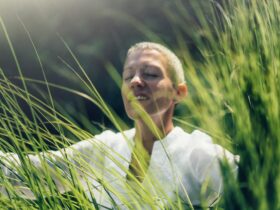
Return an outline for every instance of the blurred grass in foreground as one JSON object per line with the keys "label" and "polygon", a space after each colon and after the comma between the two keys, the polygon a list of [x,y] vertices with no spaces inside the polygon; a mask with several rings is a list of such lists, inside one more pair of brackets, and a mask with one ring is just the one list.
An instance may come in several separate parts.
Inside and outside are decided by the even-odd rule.
{"label": "blurred grass in foreground", "polygon": [[[280,98],[279,72],[280,62],[280,4],[278,0],[263,1],[251,0],[232,0],[230,1],[193,1],[193,10],[196,16],[197,25],[196,34],[191,34],[188,30],[188,26],[184,24],[188,17],[188,9],[179,1],[173,2],[179,12],[174,14],[166,9],[166,15],[174,22],[173,29],[177,44],[176,52],[180,55],[185,65],[186,78],[190,91],[188,98],[178,107],[178,116],[173,119],[188,131],[197,127],[209,133],[215,141],[240,156],[238,180],[232,177],[226,164],[222,164],[225,188],[222,198],[216,209],[240,209],[244,210],[267,209],[280,209],[280,114],[279,110]],[[3,177],[1,183],[9,189],[9,198],[0,197],[0,205],[16,209],[30,208],[53,209],[88,209],[96,207],[85,196],[76,175],[76,169],[69,163],[71,177],[67,180],[62,173],[57,175],[71,190],[72,194],[61,195],[49,176],[54,172],[36,170],[30,163],[25,155],[30,148],[34,151],[45,151],[48,147],[45,142],[49,141],[58,147],[67,146],[73,142],[69,140],[69,136],[77,140],[87,139],[92,135],[82,129],[67,117],[58,112],[50,92],[47,93],[46,101],[42,101],[29,94],[28,85],[32,80],[25,80],[18,63],[14,51],[14,58],[23,83],[23,88],[15,87],[5,76],[5,70],[1,69],[0,85],[1,99],[1,143],[1,150],[18,153],[24,167],[17,169],[26,183],[34,193],[36,200],[25,200],[17,194],[16,187],[10,185],[8,180]],[[86,98],[96,104],[113,123],[117,130],[122,130],[126,127],[123,123],[106,104],[84,72],[79,62],[69,48],[69,51],[80,68],[81,73],[77,73],[86,89],[85,93],[50,84],[46,80],[41,82],[49,87],[55,86]],[[199,56],[193,56],[184,40],[185,35],[191,36]],[[144,200],[152,206],[153,204],[147,193],[140,198],[131,190],[131,195],[136,203]],[[28,105],[32,118],[28,117],[19,105],[19,101],[24,101]],[[94,169],[89,169],[90,176],[98,179],[99,175]],[[173,209],[183,208],[178,200],[178,204],[170,204]],[[109,190],[114,191],[108,183],[101,183]],[[6,31],[6,35],[12,51],[12,44]],[[47,124],[52,126],[55,134],[49,130]],[[1,20],[2,29],[6,30],[4,24]],[[128,202],[123,200],[124,204],[129,206]],[[111,157],[117,161],[115,154]],[[160,192],[160,186],[155,185]],[[121,195],[115,192],[122,200]]]}

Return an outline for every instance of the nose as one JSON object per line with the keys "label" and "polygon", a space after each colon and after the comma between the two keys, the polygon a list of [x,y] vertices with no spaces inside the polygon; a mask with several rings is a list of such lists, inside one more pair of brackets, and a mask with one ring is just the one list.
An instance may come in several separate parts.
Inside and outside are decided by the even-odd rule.
{"label": "nose", "polygon": [[130,87],[132,88],[137,87],[141,87],[145,84],[144,83],[141,77],[139,76],[141,75],[135,74],[131,80],[130,83]]}

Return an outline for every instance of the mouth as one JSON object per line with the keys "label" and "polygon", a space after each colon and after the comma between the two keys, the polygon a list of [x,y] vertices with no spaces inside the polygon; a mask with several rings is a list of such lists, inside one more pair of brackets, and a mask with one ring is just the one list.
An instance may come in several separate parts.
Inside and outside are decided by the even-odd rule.
{"label": "mouth", "polygon": [[128,100],[131,101],[137,101],[141,102],[149,100],[149,98],[146,94],[140,93],[135,93],[133,94],[134,93],[128,95]]}
{"label": "mouth", "polygon": [[148,100],[148,97],[143,95],[138,95],[134,97],[139,101],[144,101]]}

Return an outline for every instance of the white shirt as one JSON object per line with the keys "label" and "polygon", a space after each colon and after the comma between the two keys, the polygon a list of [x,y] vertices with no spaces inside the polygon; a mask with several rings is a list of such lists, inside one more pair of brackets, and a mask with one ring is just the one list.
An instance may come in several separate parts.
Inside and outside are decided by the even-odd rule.
{"label": "white shirt", "polygon": [[[58,168],[53,172],[49,172],[61,192],[72,190],[71,185],[67,187],[62,182],[60,177],[69,177],[69,172],[66,159],[76,166],[79,177],[89,198],[92,199],[92,193],[97,203],[106,207],[111,207],[114,199],[114,204],[123,209],[127,209],[127,204],[131,209],[136,199],[141,200],[142,197],[149,200],[140,202],[145,209],[149,208],[151,203],[155,202],[155,205],[161,207],[165,205],[169,205],[176,201],[178,197],[188,205],[200,206],[202,197],[205,205],[209,206],[218,198],[222,191],[222,178],[219,165],[219,159],[226,158],[232,167],[232,171],[236,174],[237,168],[235,161],[235,156],[220,146],[212,143],[211,138],[206,134],[197,130],[190,134],[185,132],[179,127],[175,127],[166,137],[154,143],[149,166],[145,178],[140,186],[126,181],[126,176],[131,158],[132,149],[134,145],[133,138],[135,134],[135,128],[121,133],[115,133],[111,131],[106,131],[96,136],[92,139],[82,141],[67,148],[59,151],[52,151],[35,155],[27,155],[35,167],[42,170],[51,171],[51,168]],[[14,168],[14,164],[18,165],[20,162],[16,154],[4,154],[0,152],[1,161],[3,161],[2,169],[7,177],[15,178],[14,171],[10,168]],[[19,188],[18,193],[28,198],[34,198],[33,193],[27,188]],[[18,180],[13,182],[13,184],[19,186],[23,185],[22,180]],[[46,159],[48,167],[42,164],[42,159]],[[2,188],[1,192],[5,193],[5,188]],[[145,196],[141,197],[142,192]]]}

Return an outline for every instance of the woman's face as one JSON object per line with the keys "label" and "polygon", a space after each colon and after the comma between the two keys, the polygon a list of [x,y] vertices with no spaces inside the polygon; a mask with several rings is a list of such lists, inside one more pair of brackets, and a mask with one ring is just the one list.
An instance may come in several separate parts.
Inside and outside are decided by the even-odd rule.
{"label": "woman's face", "polygon": [[166,57],[160,52],[154,49],[139,49],[128,56],[125,63],[123,73],[122,96],[126,112],[131,119],[136,119],[140,117],[143,112],[139,111],[143,108],[147,114],[148,114],[152,117],[156,115],[163,115],[168,110],[174,107],[174,102],[176,91],[170,78],[168,74],[168,65]]}

